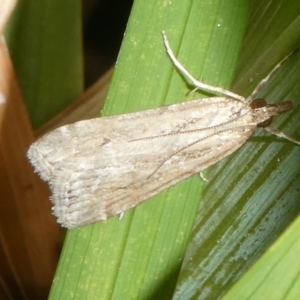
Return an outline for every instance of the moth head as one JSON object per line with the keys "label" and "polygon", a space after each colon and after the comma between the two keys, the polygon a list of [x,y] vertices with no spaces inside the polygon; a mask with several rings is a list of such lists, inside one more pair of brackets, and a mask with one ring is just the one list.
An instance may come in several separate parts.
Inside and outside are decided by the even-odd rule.
{"label": "moth head", "polygon": [[[272,122],[273,120],[273,116],[275,116],[290,110],[293,109],[293,104],[291,101],[287,101],[274,104],[268,104],[265,99],[260,98],[253,100],[250,105],[252,109],[256,110],[256,109],[270,117],[265,120],[257,125],[259,127],[265,127],[269,126]],[[259,108],[263,108],[264,109],[259,109]]]}

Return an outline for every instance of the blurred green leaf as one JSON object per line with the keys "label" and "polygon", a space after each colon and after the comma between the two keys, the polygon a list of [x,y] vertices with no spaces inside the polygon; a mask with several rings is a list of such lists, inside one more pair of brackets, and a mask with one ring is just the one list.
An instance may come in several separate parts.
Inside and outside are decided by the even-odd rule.
{"label": "blurred green leaf", "polygon": [[64,108],[78,97],[82,91],[83,83],[83,73],[81,35],[81,1],[77,0],[67,1],[31,1],[19,0],[8,25],[5,31],[5,35],[8,46],[14,65],[22,92],[33,127],[37,128],[53,117]]}

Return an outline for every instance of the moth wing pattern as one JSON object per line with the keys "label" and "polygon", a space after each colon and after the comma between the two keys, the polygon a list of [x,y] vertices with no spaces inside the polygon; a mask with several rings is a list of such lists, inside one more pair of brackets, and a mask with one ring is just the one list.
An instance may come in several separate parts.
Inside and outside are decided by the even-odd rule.
{"label": "moth wing pattern", "polygon": [[52,192],[53,212],[63,226],[70,228],[89,224],[123,212],[133,207],[165,189],[194,174],[202,171],[236,150],[249,138],[256,128],[250,107],[240,101],[223,97],[215,97],[190,101],[140,112],[82,121],[56,129],[43,137],[31,146],[28,153],[31,162],[44,180],[48,182]]}

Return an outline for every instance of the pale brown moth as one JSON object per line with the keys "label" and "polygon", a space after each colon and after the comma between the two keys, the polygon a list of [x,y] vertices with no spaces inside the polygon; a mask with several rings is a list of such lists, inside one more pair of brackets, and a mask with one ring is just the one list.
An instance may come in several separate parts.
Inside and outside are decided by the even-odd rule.
{"label": "pale brown moth", "polygon": [[246,99],[229,91],[208,85],[196,80],[178,61],[171,50],[165,33],[163,33],[166,50],[174,64],[193,84],[197,88],[223,94],[225,97],[211,97],[133,113],[82,121],[61,127],[47,134],[31,145],[28,151],[28,158],[43,180],[48,182],[52,193],[53,213],[63,227],[73,228],[101,221],[130,209],[182,180],[211,166],[235,151],[242,146],[258,127],[263,127],[271,133],[300,145],[300,142],[269,126],[273,117],[293,108],[292,102],[268,104],[262,99],[254,100],[258,92],[269,78],[281,65],[283,61],[275,67],[265,79],[261,81],[252,94]]}

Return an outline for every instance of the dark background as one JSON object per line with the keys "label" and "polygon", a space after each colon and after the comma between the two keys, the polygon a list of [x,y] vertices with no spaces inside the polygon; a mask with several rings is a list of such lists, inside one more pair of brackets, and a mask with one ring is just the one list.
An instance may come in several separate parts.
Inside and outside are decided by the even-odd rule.
{"label": "dark background", "polygon": [[93,83],[113,65],[117,57],[118,53],[126,27],[133,1],[134,0],[82,0],[83,10],[83,34],[84,56],[85,88],[89,87]]}

